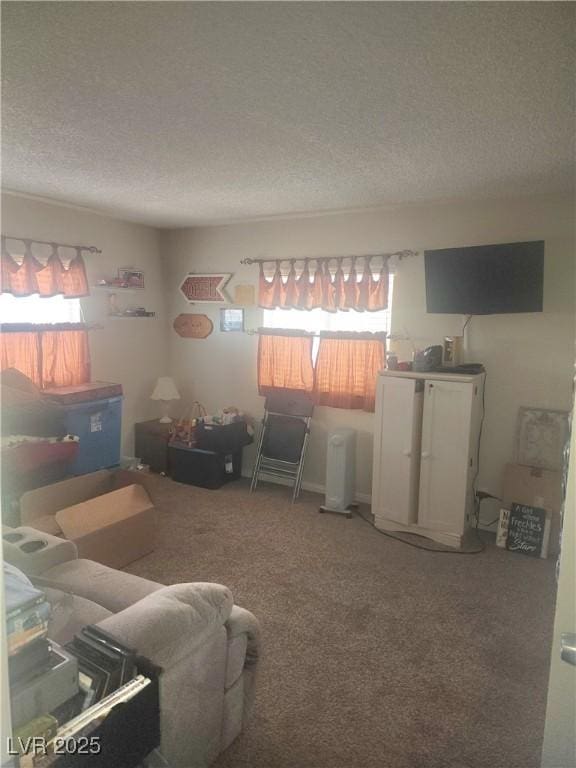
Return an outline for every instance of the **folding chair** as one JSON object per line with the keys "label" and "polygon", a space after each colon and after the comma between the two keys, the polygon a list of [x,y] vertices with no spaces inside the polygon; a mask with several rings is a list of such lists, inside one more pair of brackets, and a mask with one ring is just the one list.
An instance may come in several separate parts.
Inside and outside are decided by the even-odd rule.
{"label": "folding chair", "polygon": [[266,397],[263,424],[258,444],[251,484],[251,492],[255,490],[261,475],[290,479],[294,480],[292,503],[298,498],[301,487],[304,463],[309,437],[310,425],[314,404],[306,394],[296,392],[282,392]]}

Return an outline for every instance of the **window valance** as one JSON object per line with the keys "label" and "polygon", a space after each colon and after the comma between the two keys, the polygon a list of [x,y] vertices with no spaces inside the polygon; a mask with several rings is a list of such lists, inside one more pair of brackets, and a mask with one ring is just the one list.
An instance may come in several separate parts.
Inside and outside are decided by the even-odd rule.
{"label": "window valance", "polygon": [[387,309],[389,272],[388,257],[380,258],[381,264],[379,270],[374,274],[371,267],[372,257],[351,257],[349,268],[345,270],[343,266],[344,258],[331,259],[327,258],[305,259],[300,270],[296,269],[297,259],[289,260],[289,270],[285,279],[282,274],[281,261],[275,262],[275,269],[271,280],[266,275],[264,263],[260,262],[259,293],[259,306],[268,309],[280,308],[309,310],[317,308],[333,312],[341,310],[370,311],[379,311]]}
{"label": "window valance", "polygon": [[40,260],[32,251],[32,240],[23,240],[23,254],[10,254],[6,243],[7,237],[3,236],[1,243],[1,280],[0,289],[2,293],[8,293],[20,297],[35,294],[45,297],[61,294],[68,298],[79,298],[90,294],[86,272],[80,246],[75,249],[75,255],[67,262],[62,259],[57,244],[52,244],[52,251],[45,261]]}

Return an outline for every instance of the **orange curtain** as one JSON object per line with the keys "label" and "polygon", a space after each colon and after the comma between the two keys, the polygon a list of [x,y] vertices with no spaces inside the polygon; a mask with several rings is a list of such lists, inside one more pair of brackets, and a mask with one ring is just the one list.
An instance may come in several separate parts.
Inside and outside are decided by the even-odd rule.
{"label": "orange curtain", "polygon": [[375,407],[376,380],[378,372],[385,367],[385,334],[333,332],[321,332],[319,349],[315,371],[314,393],[316,404],[348,409],[361,409],[374,412]]}
{"label": "orange curtain", "polygon": [[299,331],[262,329],[259,332],[258,359],[258,387],[260,395],[265,395],[274,389],[287,389],[312,392],[314,381],[312,358],[312,335]]}
{"label": "orange curtain", "polygon": [[[286,280],[282,279],[281,262],[277,260],[274,274],[271,280],[266,279],[263,266],[260,262],[259,293],[259,306],[266,309],[280,308],[309,310],[317,307],[329,311],[347,310],[364,311],[379,311],[387,308],[388,298],[388,267],[387,258],[383,257],[383,262],[378,276],[374,277],[371,267],[371,257],[357,257],[364,260],[363,268],[360,279],[356,263],[358,259],[354,257],[349,271],[346,275],[343,268],[343,258],[339,258],[334,276],[330,273],[329,258],[313,259],[305,259],[303,268],[299,276],[295,272],[295,260],[290,260],[290,267]],[[315,271],[311,274],[310,261],[316,262]]]}
{"label": "orange curtain", "polygon": [[0,332],[0,369],[15,368],[23,373],[41,388],[78,385],[90,381],[90,360],[87,330],[39,330],[22,332]]}
{"label": "orange curtain", "polygon": [[42,367],[42,384],[43,388],[63,386],[74,386],[90,381],[90,360],[88,344],[88,335],[86,331],[48,331],[41,334]]}
{"label": "orange curtain", "polygon": [[20,263],[10,256],[4,244],[1,255],[1,292],[11,294],[15,296],[25,296],[35,294],[45,297],[61,294],[69,298],[79,298],[89,294],[88,282],[84,263],[79,249],[76,256],[69,262],[67,267],[62,263],[55,248],[45,264],[37,260],[32,253],[30,243],[26,243],[24,256]]}
{"label": "orange curtain", "polygon": [[34,382],[40,388],[42,384],[41,373],[40,333],[36,332],[19,332],[15,333],[0,333],[0,370],[15,368]]}

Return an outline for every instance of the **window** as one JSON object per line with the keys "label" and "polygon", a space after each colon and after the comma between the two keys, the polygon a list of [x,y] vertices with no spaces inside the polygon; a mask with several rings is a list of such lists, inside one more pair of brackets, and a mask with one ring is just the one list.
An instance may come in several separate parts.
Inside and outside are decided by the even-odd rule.
{"label": "window", "polygon": [[80,298],[65,298],[61,295],[50,297],[41,297],[37,294],[23,297],[16,297],[8,293],[2,293],[0,297],[0,317],[2,323],[32,323],[36,324],[73,323],[81,322],[81,314]]}
{"label": "window", "polygon": [[67,299],[60,295],[49,297],[41,297],[37,294],[18,297],[5,293],[0,295],[0,319],[3,324],[0,335],[0,369],[14,368],[23,373],[41,388],[60,386],[73,386],[90,381],[90,361],[87,332],[81,324],[81,313],[80,298]]}
{"label": "window", "polygon": [[[386,310],[373,312],[358,312],[353,310],[345,311],[330,312],[320,309],[305,310],[291,309],[271,309],[263,311],[263,327],[302,330],[310,332],[332,331],[381,332],[390,333],[393,289],[393,274],[389,275],[388,307]],[[314,338],[313,359],[316,360],[318,349],[318,338]]]}

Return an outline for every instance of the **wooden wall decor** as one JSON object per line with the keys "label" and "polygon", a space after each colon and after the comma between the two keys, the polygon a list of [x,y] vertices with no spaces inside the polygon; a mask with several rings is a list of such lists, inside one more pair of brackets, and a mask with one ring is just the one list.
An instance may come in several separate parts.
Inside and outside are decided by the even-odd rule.
{"label": "wooden wall decor", "polygon": [[255,286],[252,284],[239,284],[235,286],[234,300],[234,304],[247,307],[256,305],[255,296]]}
{"label": "wooden wall decor", "polygon": [[180,290],[188,301],[192,303],[198,302],[209,303],[230,303],[230,299],[223,289],[232,276],[232,273],[213,273],[207,274],[189,273],[180,286]]}
{"label": "wooden wall decor", "polygon": [[198,314],[182,313],[174,320],[173,327],[177,334],[184,338],[188,338],[203,339],[208,337],[213,331],[213,324],[209,317],[203,314]]}

